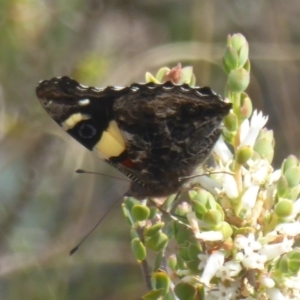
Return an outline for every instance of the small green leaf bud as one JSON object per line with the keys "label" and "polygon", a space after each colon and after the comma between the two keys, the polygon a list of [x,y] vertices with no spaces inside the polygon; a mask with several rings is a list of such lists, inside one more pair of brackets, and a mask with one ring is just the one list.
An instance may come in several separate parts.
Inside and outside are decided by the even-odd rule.
{"label": "small green leaf bud", "polygon": [[147,254],[145,246],[143,244],[139,238],[134,238],[131,242],[131,248],[133,253],[135,257],[138,261],[141,261],[145,259]]}
{"label": "small green leaf bud", "polygon": [[147,206],[139,204],[137,204],[133,206],[132,210],[132,214],[134,218],[138,221],[143,221],[147,220],[150,214],[150,210]]}
{"label": "small green leaf bud", "polygon": [[229,88],[231,92],[242,92],[248,87],[250,80],[250,75],[248,71],[247,71],[243,68],[239,68],[230,72],[229,76],[228,77],[228,82]]}
{"label": "small green leaf bud", "polygon": [[245,145],[240,147],[237,152],[236,160],[238,164],[243,165],[253,156],[253,150],[251,146]]}
{"label": "small green leaf bud", "polygon": [[293,211],[293,203],[291,200],[287,199],[281,199],[276,205],[274,210],[276,214],[279,218],[283,218],[287,217],[291,215]]}

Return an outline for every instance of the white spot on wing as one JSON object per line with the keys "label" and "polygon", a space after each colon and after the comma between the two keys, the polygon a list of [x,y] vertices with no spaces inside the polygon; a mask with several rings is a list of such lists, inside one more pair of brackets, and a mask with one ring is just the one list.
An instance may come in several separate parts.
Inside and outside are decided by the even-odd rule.
{"label": "white spot on wing", "polygon": [[183,91],[190,91],[190,88],[187,88],[182,86],[179,88]]}
{"label": "white spot on wing", "polygon": [[94,87],[93,86],[92,91],[97,92],[101,92],[105,89],[103,88],[98,88]]}
{"label": "white spot on wing", "polygon": [[84,87],[80,85],[81,86],[77,86],[76,89],[80,91],[85,91],[88,89]]}
{"label": "white spot on wing", "polygon": [[163,86],[163,89],[166,90],[171,90],[175,87],[171,86]]}
{"label": "white spot on wing", "polygon": [[85,106],[90,104],[90,100],[87,98],[83,99],[80,99],[78,102],[79,105],[81,106]]}
{"label": "white spot on wing", "polygon": [[130,88],[132,92],[137,92],[139,89],[139,87],[135,86],[133,86]]}
{"label": "white spot on wing", "polygon": [[122,90],[125,88],[123,87],[115,86],[112,88],[116,91]]}
{"label": "white spot on wing", "polygon": [[157,86],[148,86],[146,87],[150,90],[153,90],[157,88]]}

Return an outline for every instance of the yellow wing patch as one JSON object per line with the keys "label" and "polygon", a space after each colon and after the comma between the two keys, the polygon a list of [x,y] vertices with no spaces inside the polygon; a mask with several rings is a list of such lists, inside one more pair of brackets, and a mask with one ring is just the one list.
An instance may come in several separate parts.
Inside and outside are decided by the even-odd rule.
{"label": "yellow wing patch", "polygon": [[97,151],[100,156],[106,158],[113,157],[111,156],[117,157],[121,154],[123,153],[126,148],[125,142],[123,138],[119,128],[116,122],[112,120],[109,124],[107,130],[103,131],[100,141],[95,145],[94,150]]}
{"label": "yellow wing patch", "polygon": [[76,114],[71,115],[68,119],[61,123],[61,125],[65,131],[69,130],[73,128],[81,121],[90,119],[90,116],[79,113],[74,113]]}

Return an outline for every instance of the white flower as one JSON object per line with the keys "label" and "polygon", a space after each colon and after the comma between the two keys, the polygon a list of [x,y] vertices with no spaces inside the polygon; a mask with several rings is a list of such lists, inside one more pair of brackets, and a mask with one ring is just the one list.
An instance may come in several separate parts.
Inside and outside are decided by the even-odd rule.
{"label": "white flower", "polygon": [[247,256],[243,259],[242,263],[246,268],[251,269],[257,269],[264,270],[264,265],[267,259],[266,256],[258,254],[259,253],[253,253]]}
{"label": "white flower", "polygon": [[250,187],[244,192],[244,193],[241,200],[242,204],[245,209],[252,209],[255,205],[256,202],[259,189],[259,187],[258,185],[254,185]]}
{"label": "white flower", "polygon": [[238,275],[242,269],[241,265],[239,262],[233,261],[228,261],[222,266],[220,268],[216,274],[216,278],[217,277],[221,278],[222,281],[229,280]]}
{"label": "white flower", "polygon": [[268,175],[271,174],[272,170],[273,170],[269,163],[266,159],[260,159],[262,160],[258,160],[251,168],[250,173],[251,171],[251,176],[253,181],[259,184],[264,183],[266,180]]}
{"label": "white flower", "polygon": [[246,188],[250,187],[253,183],[252,182],[251,174],[250,171],[243,167],[242,167],[243,183],[243,187]]}
{"label": "white flower", "polygon": [[271,231],[264,236],[265,237],[260,238],[261,243],[263,244],[267,244],[272,242],[278,238],[278,236],[282,235],[276,230],[272,230],[274,231]]}
{"label": "white flower", "polygon": [[234,245],[237,249],[242,250],[244,250],[247,246],[248,248],[248,241],[247,237],[246,237],[243,235],[237,235],[235,239],[234,240]]}
{"label": "white flower", "polygon": [[293,204],[293,216],[296,217],[300,212],[300,198],[298,198]]}
{"label": "white flower", "polygon": [[214,251],[209,257],[208,259],[202,275],[200,279],[200,280],[204,285],[209,286],[210,280],[213,278],[216,273],[224,263],[225,257],[224,253],[220,251]]}
{"label": "white flower", "polygon": [[255,251],[259,250],[262,247],[260,243],[255,240],[255,237],[253,233],[249,233],[248,237],[246,237],[242,235],[237,235],[234,241],[234,246],[241,251],[242,249],[246,256],[249,255]]}
{"label": "white flower", "polygon": [[241,125],[240,130],[240,138],[241,142],[239,147],[247,145],[251,147],[253,147],[260,131],[265,125],[268,119],[268,117],[267,116],[263,116],[262,112],[258,112],[255,109],[250,120],[246,119]]}
{"label": "white flower", "polygon": [[222,136],[221,135],[214,147],[213,150],[218,157],[220,158],[223,163],[223,164],[227,164],[231,159],[232,161],[233,155],[225,143]]}
{"label": "white flower", "polygon": [[270,181],[270,183],[277,182],[280,178],[282,173],[281,169],[277,169],[279,170],[276,170],[272,173],[271,174],[269,179]]}
{"label": "white flower", "polygon": [[238,190],[236,182],[233,176],[228,174],[225,174],[224,177],[224,182],[223,187],[226,194],[228,198],[233,199],[237,198],[238,196]]}
{"label": "white flower", "polygon": [[295,289],[299,291],[300,289],[300,284],[299,286],[300,279],[300,275],[298,272],[298,276],[294,276],[286,277],[283,278],[283,283],[281,283],[285,286],[284,287],[292,289]]}
{"label": "white flower", "polygon": [[196,216],[195,212],[188,212],[187,214],[187,218],[189,222],[191,228],[196,238],[199,236],[200,232],[200,230],[198,224],[198,220]]}
{"label": "white flower", "polygon": [[238,293],[238,287],[236,284],[232,283],[232,285],[228,286],[228,283],[226,286],[219,282],[217,288],[209,292],[206,299],[210,299],[210,300],[214,299],[219,300],[228,300],[237,299]]}
{"label": "white flower", "polygon": [[287,298],[281,293],[279,289],[275,288],[270,288],[272,289],[267,289],[267,293],[270,298],[270,300],[287,300]]}
{"label": "white flower", "polygon": [[244,259],[245,255],[245,254],[240,251],[238,252],[234,255],[234,260],[238,262],[240,262]]}
{"label": "white flower", "polygon": [[217,195],[216,190],[221,190],[222,188],[222,184],[214,179],[207,176],[199,176],[197,179],[197,181],[201,186],[204,189],[214,195]]}
{"label": "white flower", "polygon": [[294,242],[293,240],[290,240],[285,237],[281,243],[271,244],[264,245],[259,251],[260,254],[265,256],[266,257],[268,261],[276,258],[283,254],[288,252],[292,250],[292,246]]}
{"label": "white flower", "polygon": [[275,286],[275,282],[272,278],[267,275],[262,275],[259,280],[262,285],[268,288],[273,288]]}
{"label": "white flower", "polygon": [[200,261],[199,266],[198,264],[198,269],[200,270],[204,269],[204,268],[206,265],[208,259],[208,255],[204,254],[199,254],[198,257]]}
{"label": "white flower", "polygon": [[250,123],[248,119],[245,119],[242,123],[240,127],[240,141],[246,140],[245,139],[249,131],[250,127]]}
{"label": "white flower", "polygon": [[200,239],[206,241],[220,241],[224,239],[222,232],[218,231],[204,231],[194,236],[198,239]]}
{"label": "white flower", "polygon": [[291,223],[284,223],[277,225],[275,229],[273,230],[276,232],[280,232],[278,233],[283,234],[287,236],[292,236],[292,237],[296,236],[300,234],[300,222],[298,221]]}

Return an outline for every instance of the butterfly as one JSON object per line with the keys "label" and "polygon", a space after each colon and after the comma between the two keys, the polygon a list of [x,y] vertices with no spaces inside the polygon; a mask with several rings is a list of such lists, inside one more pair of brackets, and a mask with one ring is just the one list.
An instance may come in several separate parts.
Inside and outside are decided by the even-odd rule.
{"label": "butterfly", "polygon": [[221,98],[208,87],[191,87],[187,84],[177,85],[169,81],[161,84],[151,83],[140,84],[135,83],[127,87],[114,87],[110,86],[103,88],[87,87],[68,77],[64,76],[42,81],[37,85],[36,94],[41,104],[53,119],[68,133],[80,143],[89,150],[97,152],[101,158],[127,176],[132,181],[127,195],[140,199],[151,197],[164,197],[179,191],[188,179],[178,180],[193,174],[209,155],[221,133],[220,125],[223,119],[230,111],[232,104],[224,102]]}

